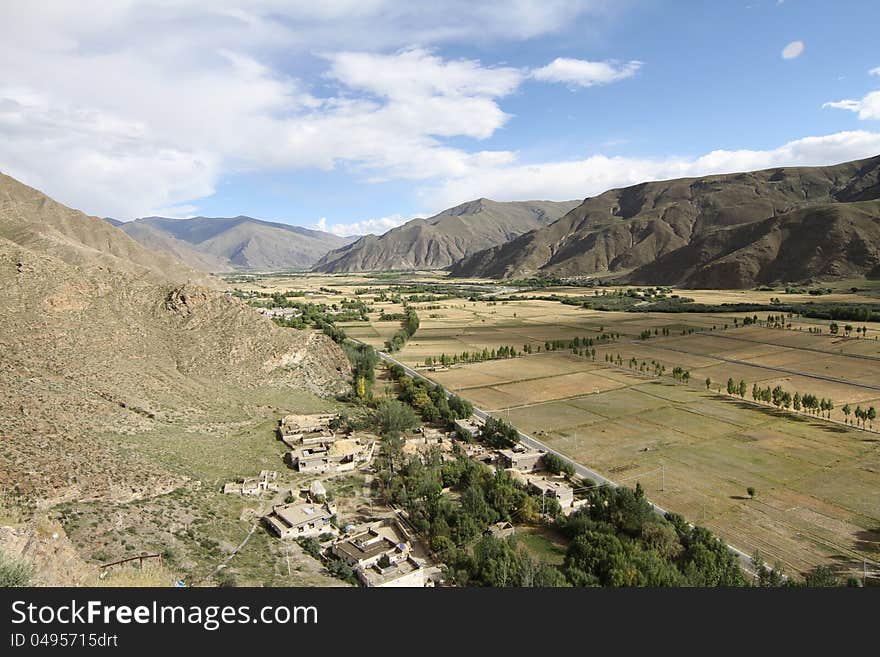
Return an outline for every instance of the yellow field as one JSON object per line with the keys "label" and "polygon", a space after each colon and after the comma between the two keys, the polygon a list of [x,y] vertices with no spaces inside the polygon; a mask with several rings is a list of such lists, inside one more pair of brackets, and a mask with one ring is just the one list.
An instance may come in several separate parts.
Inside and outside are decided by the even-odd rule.
{"label": "yellow field", "polygon": [[[880,440],[876,434],[842,426],[844,404],[880,407],[880,340],[880,324],[868,324],[869,339],[831,337],[826,320],[792,318],[792,330],[734,325],[745,313],[673,314],[593,311],[552,301],[470,301],[464,296],[416,303],[421,327],[396,358],[410,365],[421,366],[426,358],[511,346],[520,351],[526,343],[535,348],[555,339],[597,338],[602,332],[620,334],[612,344],[596,344],[597,360],[575,356],[566,349],[427,372],[428,376],[566,454],[624,484],[642,483],[653,501],[717,532],[746,553],[759,549],[768,561],[778,561],[790,571],[803,571],[820,563],[835,564],[845,571],[861,568],[861,559],[880,561]],[[332,303],[354,296],[372,305],[369,321],[342,324],[348,335],[379,347],[400,327],[396,322],[378,321],[379,311],[401,312],[401,305],[376,301],[377,294],[395,283],[365,276],[301,276],[258,281],[263,290],[308,289],[306,301]],[[750,403],[753,383],[834,399],[833,423]],[[782,292],[689,290],[678,293],[704,303],[768,301]],[[662,362],[668,374],[677,365],[691,371],[691,385],[674,384],[668,376],[656,379],[627,370],[632,356],[640,363]],[[782,301],[876,301],[877,288],[854,294],[841,287],[832,296],[786,295]],[[746,380],[749,391],[744,401],[720,393],[729,378]],[[641,331],[665,328],[671,335],[639,340]],[[433,273],[408,277],[407,282],[444,282]],[[560,287],[545,293],[582,295],[593,291]],[[623,369],[607,365],[605,355],[622,356]],[[747,499],[746,487],[758,490],[757,499]],[[341,291],[342,295],[322,292],[320,286]]]}

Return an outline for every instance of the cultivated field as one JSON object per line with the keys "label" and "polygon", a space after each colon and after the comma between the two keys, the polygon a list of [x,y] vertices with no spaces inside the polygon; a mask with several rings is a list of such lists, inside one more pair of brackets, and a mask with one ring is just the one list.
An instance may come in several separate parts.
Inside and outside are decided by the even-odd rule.
{"label": "cultivated field", "polygon": [[[626,485],[642,484],[653,501],[713,530],[747,553],[758,549],[769,562],[778,561],[789,571],[804,571],[819,563],[836,564],[846,571],[860,570],[863,557],[876,565],[880,557],[880,434],[852,429],[844,424],[843,405],[880,406],[880,324],[867,324],[868,338],[830,336],[828,320],[788,317],[789,330],[742,324],[744,313],[642,313],[587,310],[553,301],[475,301],[463,296],[413,303],[420,316],[420,329],[396,357],[409,365],[422,367],[427,375],[573,458]],[[361,277],[327,276],[272,283],[280,289],[310,289],[310,301],[328,303],[355,296],[371,305],[370,321],[343,323],[347,335],[380,347],[399,327],[397,322],[378,321],[379,311],[401,312],[401,305],[375,299],[390,282]],[[832,422],[751,402],[753,383],[833,399]],[[520,352],[526,344],[542,353],[426,371],[425,358],[511,346]],[[704,303],[769,302],[777,291],[681,291],[683,295]],[[546,341],[599,337],[604,332],[620,336],[610,344],[595,343],[596,359],[574,355],[567,349],[545,353]],[[874,287],[858,294],[841,290],[820,300],[877,301]],[[666,367],[667,376],[658,379],[629,370],[631,357],[650,370],[654,361]],[[727,378],[748,382],[745,401],[724,394]],[[675,366],[690,370],[690,385],[674,383],[668,375]],[[422,274],[406,282],[443,282],[442,278]],[[588,290],[560,287],[552,293],[582,295]],[[621,356],[623,368],[606,364],[605,355]],[[816,300],[807,294],[786,296],[784,302]],[[645,341],[638,338],[645,329],[659,332]],[[342,294],[324,294],[319,287],[335,289]],[[745,492],[751,486],[758,492],[753,500]]]}

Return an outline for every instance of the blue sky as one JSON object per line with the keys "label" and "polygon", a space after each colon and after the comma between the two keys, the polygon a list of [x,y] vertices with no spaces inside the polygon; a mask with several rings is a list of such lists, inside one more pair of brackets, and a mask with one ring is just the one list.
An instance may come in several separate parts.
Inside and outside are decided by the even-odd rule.
{"label": "blue sky", "polygon": [[348,234],[383,231],[414,216],[426,215],[481,195],[499,200],[580,198],[644,180],[787,165],[826,164],[880,153],[880,2],[658,2],[541,1],[420,3],[374,0],[324,2],[183,0],[177,3],[129,2],[89,7],[89,3],[3,3],[0,12],[0,169],[85,212],[127,219],[150,214],[227,216],[245,214]]}

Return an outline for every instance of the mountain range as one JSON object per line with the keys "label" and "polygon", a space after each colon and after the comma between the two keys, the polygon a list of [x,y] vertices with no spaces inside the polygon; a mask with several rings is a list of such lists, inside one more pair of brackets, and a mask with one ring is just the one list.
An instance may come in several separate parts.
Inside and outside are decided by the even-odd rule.
{"label": "mountain range", "polygon": [[99,218],[91,217],[57,202],[38,191],[0,172],[0,237],[23,248],[44,254],[85,269],[103,268],[138,276],[146,276],[156,280],[192,281],[211,286],[213,282],[201,271],[189,267],[172,257],[151,251]]}
{"label": "mountain range", "polygon": [[289,269],[305,270],[310,268],[327,252],[350,242],[356,238],[341,237],[330,233],[286,224],[264,221],[245,216],[229,217],[197,217],[186,219],[177,219],[152,216],[129,222],[108,221],[151,250],[168,254],[195,268],[211,272],[225,272],[239,270],[263,271]]}
{"label": "mountain range", "polygon": [[314,271],[329,273],[410,269],[442,269],[479,250],[498,245],[526,232],[548,225],[578,205],[578,201],[555,202],[549,201],[497,202],[484,197],[451,208],[429,218],[414,219],[379,236],[367,235],[352,243],[325,254],[314,267]]}
{"label": "mountain range", "polygon": [[451,276],[503,278],[536,275],[575,276],[617,273],[621,282],[665,284],[687,287],[745,288],[760,284],[809,281],[815,279],[880,275],[880,156],[823,167],[784,167],[752,172],[644,183],[609,191],[586,200],[557,221],[459,260],[449,268]]}

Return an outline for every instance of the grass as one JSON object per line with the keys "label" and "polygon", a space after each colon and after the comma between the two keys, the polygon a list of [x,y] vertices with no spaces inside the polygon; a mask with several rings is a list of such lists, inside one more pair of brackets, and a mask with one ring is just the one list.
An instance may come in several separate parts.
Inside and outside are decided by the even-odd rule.
{"label": "grass", "polygon": [[565,539],[549,528],[541,527],[539,528],[517,528],[516,539],[519,545],[523,545],[530,554],[536,558],[554,565],[562,565],[567,548]]}
{"label": "grass", "polygon": [[[289,412],[324,412],[338,408],[340,404],[303,392],[292,394],[260,389],[249,392],[239,406],[222,410],[201,422],[174,422],[151,432],[132,435],[109,435],[102,437],[124,452],[131,452],[163,466],[169,471],[186,478],[187,483],[168,493],[123,503],[83,502],[61,504],[54,512],[86,561],[104,563],[143,553],[164,553],[167,574],[160,577],[166,586],[170,577],[184,579],[189,585],[227,582],[260,586],[333,585],[334,581],[297,548],[287,547],[259,526],[242,549],[214,576],[215,569],[239,546],[257,520],[271,505],[273,499],[257,499],[221,494],[222,484],[237,478],[256,475],[261,469],[277,470],[281,498],[285,489],[299,489],[308,479],[288,469],[282,459],[287,448],[275,436],[278,419]],[[101,584],[116,582],[153,582],[150,577],[114,567],[112,578]]]}

